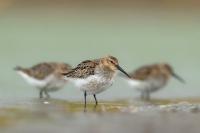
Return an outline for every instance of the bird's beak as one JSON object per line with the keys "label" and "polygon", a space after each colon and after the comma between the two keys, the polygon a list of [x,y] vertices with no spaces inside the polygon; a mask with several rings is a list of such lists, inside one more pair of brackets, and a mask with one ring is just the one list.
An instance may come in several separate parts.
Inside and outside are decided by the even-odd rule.
{"label": "bird's beak", "polygon": [[172,76],[178,80],[183,83],[185,83],[185,80],[175,73],[172,73]]}
{"label": "bird's beak", "polygon": [[118,65],[116,65],[116,68],[123,73],[130,78],[132,77],[128,76],[130,75],[126,73],[128,72],[126,72]]}

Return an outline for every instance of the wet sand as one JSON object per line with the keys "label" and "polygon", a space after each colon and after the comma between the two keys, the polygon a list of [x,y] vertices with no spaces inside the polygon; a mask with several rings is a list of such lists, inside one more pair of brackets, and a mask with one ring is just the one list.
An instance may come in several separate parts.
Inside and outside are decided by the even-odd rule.
{"label": "wet sand", "polygon": [[149,102],[146,102],[134,99],[135,100],[124,100],[105,102],[101,102],[99,106],[95,109],[93,103],[89,103],[87,112],[83,112],[83,106],[82,102],[67,102],[69,101],[55,99],[51,100],[25,99],[10,101],[5,101],[1,100],[0,105],[0,126],[1,132],[10,133],[36,133],[34,132],[43,133],[67,132],[80,133],[88,133],[93,132],[98,133],[107,132],[120,133],[124,132],[137,133],[171,133],[169,132],[178,133],[199,133],[200,129],[199,123],[200,121],[200,99],[183,99],[165,100],[161,100],[155,99]]}

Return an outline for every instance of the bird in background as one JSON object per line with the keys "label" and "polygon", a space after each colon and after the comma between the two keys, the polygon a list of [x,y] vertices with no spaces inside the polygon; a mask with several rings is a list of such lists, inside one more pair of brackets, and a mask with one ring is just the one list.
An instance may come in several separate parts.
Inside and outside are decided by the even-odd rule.
{"label": "bird in background", "polygon": [[126,79],[131,87],[141,92],[141,99],[146,100],[150,100],[150,94],[157,91],[166,86],[171,77],[173,77],[180,81],[180,82],[185,83],[185,81],[179,76],[174,72],[173,67],[166,63],[156,63],[158,64],[146,65],[141,67],[130,73],[129,74],[131,78]]}
{"label": "bird in background", "polygon": [[94,98],[96,103],[95,106],[95,108],[98,104],[98,101],[96,95],[104,91],[112,85],[118,69],[120,71],[123,73],[128,77],[130,77],[119,65],[118,59],[112,56],[107,56],[99,59],[89,60],[84,61],[77,65],[77,67],[68,72],[62,74],[65,76],[65,79],[70,81],[74,83],[84,94],[84,109],[86,110],[87,103],[87,99],[86,99],[88,95],[93,95]]}
{"label": "bird in background", "polygon": [[25,81],[39,90],[39,96],[40,98],[44,98],[44,93],[46,97],[46,98],[50,98],[49,92],[52,92],[57,91],[64,87],[64,86],[67,82],[67,80],[64,80],[62,74],[60,73],[68,72],[71,70],[71,66],[69,64],[52,62],[43,62],[45,63],[40,63],[29,68],[25,68],[18,66],[14,69]]}

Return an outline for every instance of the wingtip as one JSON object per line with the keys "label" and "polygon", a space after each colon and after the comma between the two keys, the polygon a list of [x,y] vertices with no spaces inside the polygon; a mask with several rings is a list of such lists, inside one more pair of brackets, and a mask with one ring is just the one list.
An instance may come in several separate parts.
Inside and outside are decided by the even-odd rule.
{"label": "wingtip", "polygon": [[65,76],[70,72],[64,72],[62,73],[60,74],[64,76]]}
{"label": "wingtip", "polygon": [[61,73],[61,75],[66,76],[68,74],[66,73]]}
{"label": "wingtip", "polygon": [[61,75],[66,76],[74,71],[71,71],[67,72],[61,73]]}

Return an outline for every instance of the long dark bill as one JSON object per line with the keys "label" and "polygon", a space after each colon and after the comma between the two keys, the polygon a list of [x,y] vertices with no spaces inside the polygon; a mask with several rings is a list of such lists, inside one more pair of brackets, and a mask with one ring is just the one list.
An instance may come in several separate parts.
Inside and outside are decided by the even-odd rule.
{"label": "long dark bill", "polygon": [[128,74],[118,65],[116,65],[116,68],[123,73],[130,78],[132,78],[128,75],[130,74]]}
{"label": "long dark bill", "polygon": [[178,80],[183,83],[185,83],[185,80],[175,73],[172,73],[172,76]]}

